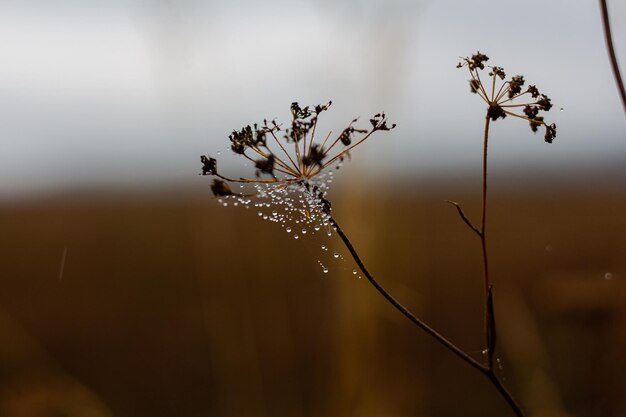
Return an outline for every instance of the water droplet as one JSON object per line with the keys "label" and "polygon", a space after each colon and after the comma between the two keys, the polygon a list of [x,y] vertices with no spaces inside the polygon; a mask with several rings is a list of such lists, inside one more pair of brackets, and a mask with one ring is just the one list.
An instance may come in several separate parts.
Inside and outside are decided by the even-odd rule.
{"label": "water droplet", "polygon": [[299,237],[296,233],[294,236],[294,240],[295,238],[296,240],[300,238]]}
{"label": "water droplet", "polygon": [[306,234],[307,232],[307,230],[303,228],[301,231],[302,234]]}
{"label": "water droplet", "polygon": [[323,250],[327,250],[326,246],[325,245],[321,245],[321,249]]}
{"label": "water droplet", "polygon": [[285,229],[287,233],[291,233],[292,229],[290,227],[286,227],[286,229]]}
{"label": "water droplet", "polygon": [[561,107],[560,110],[562,113],[564,110],[564,108]]}
{"label": "water droplet", "polygon": [[613,278],[613,274],[611,272],[607,272],[604,274],[604,278],[607,280],[611,280]]}
{"label": "water droplet", "polygon": [[263,214],[262,212],[258,212],[258,216],[260,217],[264,215]]}
{"label": "water droplet", "polygon": [[352,273],[353,275],[357,275],[357,271],[354,269],[353,268]]}
{"label": "water droplet", "polygon": [[339,253],[336,252],[333,254],[334,258],[337,258],[335,259],[339,258]]}
{"label": "water droplet", "polygon": [[223,199],[219,198],[221,199],[218,199],[218,203],[222,204],[223,203]]}
{"label": "water droplet", "polygon": [[277,216],[278,212],[275,210],[273,210],[272,213],[273,216]]}
{"label": "water droplet", "polygon": [[227,201],[226,203],[225,201],[223,204],[224,207],[227,207],[228,205]]}
{"label": "water droplet", "polygon": [[488,354],[488,350],[486,349],[485,349],[480,352],[484,355],[487,355]]}
{"label": "water droplet", "polygon": [[320,226],[319,225],[315,225],[314,228],[315,231],[319,231],[320,230]]}
{"label": "water droplet", "polygon": [[322,265],[322,269],[323,273],[328,273],[329,271],[327,267],[326,269],[326,267]]}

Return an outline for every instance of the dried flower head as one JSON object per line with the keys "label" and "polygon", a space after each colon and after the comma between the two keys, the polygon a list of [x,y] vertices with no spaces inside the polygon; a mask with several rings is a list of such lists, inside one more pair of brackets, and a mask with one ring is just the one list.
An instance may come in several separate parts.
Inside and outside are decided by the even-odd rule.
{"label": "dried flower head", "polygon": [[[480,72],[486,68],[484,63],[490,59],[484,54],[478,52],[470,57],[464,57],[456,68],[467,67],[471,77],[470,82],[470,91],[478,95],[488,104],[487,115],[492,121],[506,118],[507,115],[523,119],[529,122],[531,130],[535,133],[542,125],[545,129],[544,140],[551,144],[556,135],[556,124],[548,124],[544,121],[544,117],[539,115],[539,111],[549,111],[552,106],[550,98],[544,94],[540,93],[536,86],[531,85],[524,89],[525,81],[523,75],[516,75],[507,80],[503,67],[492,66],[488,75],[492,78],[486,85],[482,83]],[[527,97],[533,100],[520,103],[522,99]],[[522,109],[523,114],[515,113],[517,109]]]}
{"label": "dried flower head", "polygon": [[[253,206],[259,208],[259,216],[282,224],[287,231],[291,232],[291,223],[296,222],[302,235],[312,228],[314,232],[329,224],[330,202],[325,198],[333,176],[332,167],[338,168],[351,151],[377,131],[387,131],[394,128],[395,124],[388,126],[385,113],[378,113],[370,119],[371,129],[355,128],[358,119],[353,120],[334,140],[328,133],[321,141],[315,137],[319,116],[330,107],[331,101],[323,105],[301,107],[296,101],[291,106],[292,121],[286,129],[274,121],[264,120],[262,124],[249,125],[234,131],[229,135],[231,151],[249,161],[255,169],[255,178],[231,178],[223,175],[217,168],[217,159],[201,155],[202,175],[215,176],[211,188],[215,196],[220,197],[223,204],[228,205],[227,199],[235,199],[233,205]],[[230,184],[239,183],[241,192],[233,192]],[[248,185],[255,189],[250,193],[243,189]],[[269,214],[263,211],[272,208]],[[294,233],[295,239],[300,235]]]}

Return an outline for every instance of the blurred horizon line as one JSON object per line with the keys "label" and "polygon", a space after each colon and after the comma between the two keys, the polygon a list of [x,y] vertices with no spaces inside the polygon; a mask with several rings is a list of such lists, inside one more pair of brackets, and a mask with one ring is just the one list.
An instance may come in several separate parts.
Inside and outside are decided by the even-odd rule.
{"label": "blurred horizon line", "polygon": [[[508,167],[495,164],[490,168],[489,183],[492,193],[521,194],[562,192],[567,194],[578,193],[626,192],[626,171],[619,161],[603,165],[601,170],[596,163],[568,168],[539,166],[535,167]],[[90,184],[69,184],[47,188],[0,193],[0,205],[4,206],[22,203],[52,201],[59,199],[98,200],[114,198],[145,199],[170,199],[177,198],[188,199],[193,196],[202,199],[207,196],[214,198],[209,188],[212,177],[199,175],[186,178],[171,178],[165,181],[161,180],[150,183],[143,181],[130,181],[124,184],[117,181],[94,181]],[[392,175],[382,170],[378,176],[365,175],[361,172],[347,172],[343,175],[339,175],[336,182],[330,190],[330,195],[355,191],[361,194],[364,189],[371,193],[398,193],[412,196],[416,194],[433,195],[453,192],[465,195],[475,193],[481,186],[481,171],[477,168],[461,168],[438,173],[430,171],[409,173],[402,175]]]}

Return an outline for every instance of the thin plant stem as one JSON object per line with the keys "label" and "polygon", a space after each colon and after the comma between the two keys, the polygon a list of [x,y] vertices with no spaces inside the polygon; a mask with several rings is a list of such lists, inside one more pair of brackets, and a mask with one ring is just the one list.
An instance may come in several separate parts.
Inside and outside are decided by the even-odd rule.
{"label": "thin plant stem", "polygon": [[299,168],[295,162],[293,160],[287,151],[279,140],[276,136],[273,130],[270,130],[270,133],[273,138],[280,147],[283,152],[288,158],[293,165],[296,170],[297,171],[294,171],[297,175]]}
{"label": "thin plant stem", "polygon": [[[266,147],[270,154],[274,156],[276,164],[294,173],[288,165],[287,165],[268,148]],[[269,158],[269,155],[262,151],[259,147],[255,146],[250,146],[250,150],[251,149],[256,153],[261,156],[265,158]],[[244,153],[243,155],[249,160],[254,163],[255,161],[248,156]]]}
{"label": "thin plant stem", "polygon": [[490,315],[488,306],[489,300],[489,291],[490,286],[486,234],[487,206],[487,196],[488,154],[488,140],[490,121],[488,114],[485,119],[483,153],[482,182],[482,203],[481,226],[479,235],[481,242],[483,264],[484,284],[484,329],[488,358],[488,368],[493,370],[493,353],[490,347]]}
{"label": "thin plant stem", "polygon": [[333,217],[330,217],[330,222],[342,240],[344,244],[349,251],[360,269],[368,280],[383,297],[405,316],[416,325],[461,359],[479,371],[484,372],[485,367],[480,363],[468,355],[446,338],[418,318],[413,314],[382,287],[382,286],[370,273],[367,269],[347,236]]}
{"label": "thin plant stem", "polygon": [[517,416],[518,417],[526,417],[521,407],[517,402],[510,392],[502,382],[497,376],[493,370],[488,370],[486,369],[483,373],[497,390]]}
{"label": "thin plant stem", "polygon": [[483,94],[486,101],[490,101],[488,99],[488,96],[483,86],[483,84],[477,71],[475,69],[475,74],[479,84],[479,86]]}
{"label": "thin plant stem", "polygon": [[471,357],[450,341],[412,313],[398,301],[388,292],[382,286],[369,272],[347,236],[334,218],[330,215],[329,220],[334,229],[337,233],[362,272],[368,280],[381,295],[395,308],[419,328],[425,332],[463,361],[485,376],[497,390],[510,407],[517,417],[525,417],[523,410],[495,373],[493,368],[484,365]]}
{"label": "thin plant stem", "polygon": [[355,143],[341,151],[340,153],[335,156],[330,160],[326,162],[320,167],[318,169],[313,175],[317,175],[319,172],[339,159],[345,155],[351,150],[359,145],[369,138],[369,137],[377,130],[373,129],[368,133],[361,139]]}
{"label": "thin plant stem", "polygon": [[625,112],[626,112],[626,93],[623,81],[621,75],[613,43],[610,24],[608,9],[606,0],[600,0],[600,5],[607,48],[612,68]]}

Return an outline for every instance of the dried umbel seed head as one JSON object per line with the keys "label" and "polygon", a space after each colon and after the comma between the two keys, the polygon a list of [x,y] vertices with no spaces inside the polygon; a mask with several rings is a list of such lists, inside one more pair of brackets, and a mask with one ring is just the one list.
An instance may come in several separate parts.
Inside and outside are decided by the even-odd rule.
{"label": "dried umbel seed head", "polygon": [[216,162],[217,162],[215,158],[209,158],[203,155],[200,158],[203,165],[202,170],[202,175],[215,175],[217,172]]}
{"label": "dried umbel seed head", "polygon": [[219,179],[214,179],[211,185],[211,189],[214,195],[217,196],[228,196],[233,195],[232,191],[227,183]]}
{"label": "dried umbel seed head", "polygon": [[[544,140],[551,144],[556,135],[556,127],[554,123],[548,124],[544,121],[544,117],[539,115],[539,111],[548,111],[553,107],[550,98],[544,94],[541,94],[535,85],[530,85],[526,89],[524,76],[516,75],[507,80],[503,67],[493,66],[488,74],[491,80],[484,84],[480,76],[481,71],[485,69],[485,62],[490,59],[484,54],[478,52],[470,57],[466,57],[458,64],[457,68],[467,67],[471,77],[470,81],[470,88],[471,92],[479,95],[488,105],[486,117],[493,121],[504,119],[507,115],[526,120],[533,132],[537,132],[539,127],[543,127],[545,131]],[[518,109],[522,109],[523,114],[517,113]],[[524,100],[526,98],[532,100]]]}
{"label": "dried umbel seed head", "polygon": [[471,56],[471,58],[463,58],[463,62],[461,62],[457,65],[457,69],[467,65],[470,70],[474,70],[478,69],[483,70],[485,67],[484,62],[488,61],[489,59],[487,56],[479,52]]}
{"label": "dried umbel seed head", "polygon": [[[231,151],[247,160],[255,168],[255,176],[251,178],[229,178],[218,171],[216,158],[201,155],[202,175],[216,176],[210,188],[216,197],[235,200],[233,205],[258,208],[262,218],[282,224],[291,233],[294,223],[303,235],[310,228],[312,233],[324,229],[329,233],[329,220],[331,204],[325,196],[333,179],[333,167],[338,168],[347,155],[377,131],[390,131],[396,124],[388,125],[385,113],[379,113],[370,118],[371,129],[354,127],[359,119],[354,119],[335,139],[331,139],[330,133],[321,140],[315,136],[319,115],[330,108],[331,102],[321,105],[302,107],[295,101],[290,107],[292,119],[288,128],[284,129],[274,121],[246,126],[239,130],[235,130],[229,135]],[[229,184],[239,183],[241,192],[234,192]],[[253,190],[244,190],[246,186],[253,187]]]}

